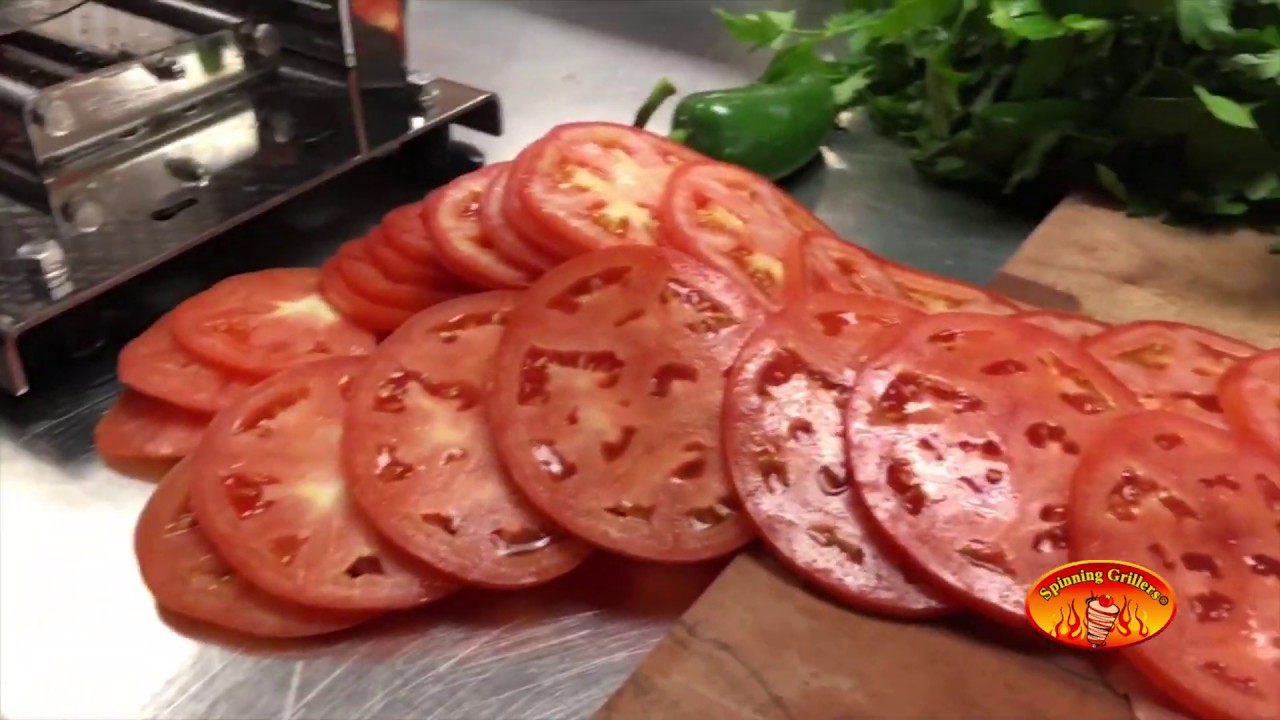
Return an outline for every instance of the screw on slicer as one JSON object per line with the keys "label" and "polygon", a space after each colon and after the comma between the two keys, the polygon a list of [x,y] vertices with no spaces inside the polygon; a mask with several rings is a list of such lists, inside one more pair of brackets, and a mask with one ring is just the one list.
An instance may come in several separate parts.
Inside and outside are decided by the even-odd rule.
{"label": "screw on slicer", "polygon": [[32,240],[18,247],[17,257],[27,265],[26,277],[34,292],[51,300],[61,300],[74,290],[64,250],[56,240]]}
{"label": "screw on slicer", "polygon": [[406,78],[406,83],[412,98],[424,110],[430,110],[434,105],[440,93],[437,77],[431,73],[420,71],[411,71]]}
{"label": "screw on slicer", "polygon": [[100,228],[106,219],[104,209],[98,202],[85,198],[72,198],[62,205],[61,212],[63,219],[79,232],[84,233],[94,232]]}
{"label": "screw on slicer", "polygon": [[143,60],[141,65],[159,80],[175,80],[185,77],[185,68],[176,58],[166,55],[160,55]]}
{"label": "screw on slicer", "polygon": [[61,137],[73,131],[76,125],[74,113],[69,103],[57,98],[38,98],[32,106],[31,113],[31,119],[33,123],[51,137]]}
{"label": "screw on slicer", "polygon": [[270,24],[263,23],[247,27],[243,32],[248,49],[257,56],[265,58],[276,55],[282,49],[282,39],[278,29]]}

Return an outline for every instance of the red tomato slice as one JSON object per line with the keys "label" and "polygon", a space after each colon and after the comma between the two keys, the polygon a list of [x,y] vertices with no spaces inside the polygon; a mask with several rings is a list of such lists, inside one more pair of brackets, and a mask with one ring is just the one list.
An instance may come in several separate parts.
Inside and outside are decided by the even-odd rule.
{"label": "red tomato slice", "polygon": [[903,298],[904,294],[886,272],[880,259],[873,254],[852,243],[823,232],[810,232],[800,239],[800,256],[803,269],[803,284],[808,290],[853,293],[863,293],[893,298]]}
{"label": "red tomato slice", "polygon": [[205,537],[189,506],[189,462],[184,460],[168,472],[153,493],[140,515],[135,533],[135,551],[143,580],[162,609],[227,629],[261,637],[302,637],[330,633],[350,627],[370,619],[370,615],[327,611],[300,605],[268,595],[250,584],[228,567]]}
{"label": "red tomato slice", "polygon": [[226,562],[252,584],[273,595],[306,605],[345,610],[387,610],[418,605],[450,594],[458,586],[386,544],[359,515],[347,494],[340,464],[339,446],[347,395],[356,376],[367,366],[364,359],[336,359],[296,367],[264,382],[215,418],[198,450],[191,458],[190,504],[204,532]]}
{"label": "red tomato slice", "polygon": [[759,322],[759,310],[735,283],[679,252],[651,247],[619,247],[576,258],[552,270],[531,287],[510,319],[494,365],[496,374],[488,408],[498,450],[514,480],[536,507],[576,536],[622,555],[665,562],[692,562],[731,553],[750,540],[752,532],[724,470],[719,438],[724,375],[745,339]]}
{"label": "red tomato slice", "polygon": [[448,298],[452,294],[424,285],[418,284],[400,283],[387,277],[372,262],[368,253],[368,242],[362,239],[345,243],[336,254],[336,266],[347,287],[355,293],[376,303],[406,309],[415,312]]}
{"label": "red tomato slice", "polygon": [[393,542],[430,565],[464,581],[489,587],[514,588],[543,583],[572,570],[588,555],[588,549],[540,516],[517,491],[495,454],[481,404],[499,340],[509,313],[524,297],[515,292],[489,292],[448,301],[416,316],[382,344],[367,370],[355,384],[344,425],[343,459],[351,493],[374,527]]}
{"label": "red tomato slice", "polygon": [[1218,387],[1218,394],[1228,423],[1234,430],[1254,439],[1275,454],[1280,456],[1280,348],[1259,353],[1235,366],[1223,376]]}
{"label": "red tomato slice", "polygon": [[1124,659],[1134,664],[1154,684],[1201,717],[1248,719],[1280,718],[1280,685],[1277,681],[1280,626],[1280,553],[1276,533],[1280,517],[1280,462],[1232,434],[1178,413],[1150,410],[1118,419],[1086,452],[1072,482],[1069,519],[1072,557],[1083,559],[1120,559],[1145,565],[1160,573],[1175,591],[1179,605],[1174,621],[1160,635],[1125,650]]}
{"label": "red tomato slice", "polygon": [[1008,315],[1019,311],[1018,306],[1012,302],[973,285],[888,261],[882,260],[886,272],[896,282],[908,301],[928,313],[951,312],[967,312],[1000,315]]}
{"label": "red tomato slice", "polygon": [[1252,345],[1194,326],[1171,322],[1147,321],[1116,326],[1090,339],[1083,346],[1136,393],[1146,408],[1183,412],[1218,425],[1224,425],[1223,410],[1217,392],[1218,382],[1222,375],[1241,360],[1260,351]]}
{"label": "red tomato slice", "polygon": [[884,538],[940,589],[961,603],[1017,628],[1026,629],[1025,596],[1035,579],[1067,561],[1065,528],[1067,483],[1081,452],[1105,432],[1112,416],[1138,407],[1133,395],[1078,345],[1051,332],[999,316],[955,313],[926,316],[907,324],[891,345],[867,359],[854,388],[848,408],[846,429],[854,482]]}
{"label": "red tomato slice", "polygon": [[263,378],[298,364],[315,360],[368,354],[376,344],[373,334],[345,320],[319,293],[320,272],[309,267],[259,271],[231,277],[180,304],[171,314],[171,325],[175,340],[186,350],[204,361],[257,378]]}
{"label": "red tomato slice", "polygon": [[523,238],[517,228],[507,220],[505,215],[506,199],[510,196],[506,191],[510,174],[511,163],[499,163],[492,166],[499,169],[481,199],[479,215],[482,230],[489,238],[496,252],[511,263],[538,276],[560,261],[550,256]]}
{"label": "red tomato slice", "polygon": [[[621,245],[656,245],[660,237],[658,206],[673,168],[700,157],[693,151],[646,131],[616,124],[596,122],[561,125],[519,155],[513,165],[508,191],[519,196],[518,204],[534,226],[545,229],[554,238],[555,246],[547,249],[554,252],[563,247],[559,254],[574,255],[600,248]],[[529,240],[542,243],[542,237],[534,235]]]}
{"label": "red tomato slice", "polygon": [[1015,319],[1047,329],[1072,340],[1081,341],[1105,331],[1111,326],[1106,323],[1086,316],[1071,313],[1049,310],[1030,310],[1014,314]]}
{"label": "red tomato slice", "polygon": [[438,263],[434,246],[428,235],[428,231],[422,221],[421,211],[423,202],[419,201],[401,206],[391,211],[384,217],[380,227],[387,242],[391,247],[417,264],[430,266]]}
{"label": "red tomato slice", "polygon": [[115,402],[95,426],[94,443],[99,454],[105,457],[123,460],[164,460],[184,457],[195,449],[210,421],[210,415],[190,411],[124,388]]}
{"label": "red tomato slice", "polygon": [[[525,242],[535,251],[551,259],[550,267],[558,264],[567,258],[582,253],[578,248],[570,245],[554,232],[534,221],[525,207],[521,195],[514,187],[514,170],[519,159],[519,155],[507,172],[508,178],[503,193],[502,217],[505,223]],[[526,147],[521,155],[537,153],[541,152],[540,147],[550,142],[549,138],[545,137]]]}
{"label": "red tomato slice", "polygon": [[662,202],[661,220],[666,242],[720,268],[751,291],[762,304],[774,310],[786,300],[788,279],[784,269],[799,257],[799,238],[808,231],[830,232],[815,216],[766,179],[737,166],[708,161],[687,164],[673,173]]}
{"label": "red tomato slice", "polygon": [[373,265],[388,279],[396,283],[418,285],[445,290],[451,292],[463,289],[461,282],[433,258],[429,263],[423,263],[402,253],[390,244],[383,229],[379,226],[370,231],[365,237],[366,250]]}
{"label": "red tomato slice", "polygon": [[224,407],[254,384],[254,379],[203,363],[181,348],[174,340],[170,325],[170,316],[166,315],[125,346],[119,355],[117,373],[123,384],[141,393],[191,411],[211,415]]}
{"label": "red tomato slice", "polygon": [[338,266],[339,258],[335,256],[325,263],[322,269],[321,292],[327,302],[352,323],[373,332],[384,333],[393,331],[409,319],[416,310],[378,303],[355,292],[347,283]]}
{"label": "red tomato slice", "polygon": [[423,207],[423,218],[441,261],[457,275],[480,287],[493,289],[526,287],[533,280],[533,274],[509,262],[499,253],[492,240],[483,229],[480,219],[480,205],[483,197],[502,168],[498,166],[489,166],[463,176],[428,195]]}
{"label": "red tomato slice", "polygon": [[729,375],[723,424],[724,444],[730,475],[746,510],[775,554],[789,567],[830,594],[856,607],[908,617],[933,616],[946,611],[946,605],[931,592],[908,579],[890,555],[886,554],[864,525],[865,510],[850,500],[842,413],[860,364],[874,344],[919,311],[893,300],[865,295],[818,294],[803,299],[768,320],[748,341]]}

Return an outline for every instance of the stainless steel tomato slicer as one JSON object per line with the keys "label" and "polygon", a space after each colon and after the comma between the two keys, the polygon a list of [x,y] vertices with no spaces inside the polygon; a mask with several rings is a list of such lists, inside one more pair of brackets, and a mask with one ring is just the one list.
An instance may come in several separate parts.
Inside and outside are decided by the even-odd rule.
{"label": "stainless steel tomato slicer", "polygon": [[405,68],[402,0],[0,0],[0,388],[17,395],[29,389],[20,338],[107,290],[371,158],[411,150],[430,158],[432,144],[448,143],[448,125],[458,123],[493,135],[501,132],[501,109],[492,93]]}

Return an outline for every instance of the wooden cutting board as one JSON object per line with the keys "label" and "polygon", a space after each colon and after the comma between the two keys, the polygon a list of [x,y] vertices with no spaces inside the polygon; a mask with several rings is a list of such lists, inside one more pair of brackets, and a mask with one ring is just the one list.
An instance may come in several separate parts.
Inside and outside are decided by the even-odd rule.
{"label": "wooden cutting board", "polygon": [[[736,558],[597,715],[605,720],[662,719],[860,720],[870,718],[1016,718],[1126,720],[1132,716],[1127,700],[1110,689],[1083,654],[1056,649],[1031,637],[1022,638],[969,616],[931,623],[903,623],[850,611],[806,589],[756,547]],[[1275,238],[1249,232],[1214,235],[1174,229],[1155,222],[1128,218],[1113,209],[1081,199],[1070,199],[1059,206],[1000,271],[990,287],[1012,298],[1037,306],[1080,312],[1113,322],[1160,318],[1195,323],[1267,347],[1280,346],[1280,257],[1265,252]]]}

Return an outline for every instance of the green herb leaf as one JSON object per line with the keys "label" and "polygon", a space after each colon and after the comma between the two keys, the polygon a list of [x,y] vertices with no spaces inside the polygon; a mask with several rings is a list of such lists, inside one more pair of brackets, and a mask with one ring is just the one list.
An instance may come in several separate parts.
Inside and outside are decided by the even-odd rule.
{"label": "green herb leaf", "polygon": [[844,107],[849,105],[861,91],[869,85],[869,71],[864,69],[858,73],[851,75],[832,86],[833,97],[837,107]]}
{"label": "green herb leaf", "polygon": [[761,77],[761,82],[774,83],[809,74],[828,75],[829,64],[819,56],[817,48],[819,43],[815,40],[811,39],[802,41],[777,52],[769,63]]}
{"label": "green herb leaf", "polygon": [[1253,77],[1265,80],[1275,80],[1280,79],[1280,50],[1273,50],[1265,53],[1239,54],[1234,56],[1231,60],[1232,64],[1238,69]]}
{"label": "green herb leaf", "polygon": [[1220,122],[1237,127],[1255,129],[1257,125],[1249,108],[1229,98],[1211,93],[1200,85],[1195,85],[1194,91],[1204,105]]}
{"label": "green herb leaf", "polygon": [[726,28],[735,39],[756,50],[783,41],[794,26],[795,18],[795,11],[787,12],[770,11],[737,15],[716,8],[715,13],[720,17]]}
{"label": "green herb leaf", "polygon": [[1232,0],[1176,0],[1178,26],[1183,40],[1205,49],[1213,48],[1216,35],[1227,35],[1233,32],[1231,22]]}
{"label": "green herb leaf", "polygon": [[1094,165],[1096,180],[1099,186],[1116,199],[1122,202],[1128,203],[1130,199],[1129,193],[1123,182],[1113,170],[1105,165],[1098,163]]}

